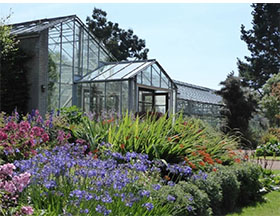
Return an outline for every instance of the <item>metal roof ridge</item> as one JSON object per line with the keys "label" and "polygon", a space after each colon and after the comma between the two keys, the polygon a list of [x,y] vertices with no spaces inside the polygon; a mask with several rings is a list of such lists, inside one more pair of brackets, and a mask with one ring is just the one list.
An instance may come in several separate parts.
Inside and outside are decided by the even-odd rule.
{"label": "metal roof ridge", "polygon": [[184,86],[187,86],[191,88],[198,89],[206,91],[206,90],[209,91],[213,92],[218,91],[207,87],[200,86],[198,85],[192,84],[185,82],[173,79],[173,80],[176,84],[180,84]]}
{"label": "metal roof ridge", "polygon": [[100,62],[103,63],[105,65],[118,64],[131,63],[146,62],[153,62],[157,60],[155,59],[148,59],[146,60],[131,60],[133,61],[126,60],[122,61],[108,62]]}
{"label": "metal roof ridge", "polygon": [[22,22],[10,24],[7,25],[9,26],[17,26],[27,24],[42,22],[41,23],[49,21],[58,20],[68,18],[73,18],[78,16],[74,14],[74,15],[63,16],[59,17],[51,18],[45,18],[41,19],[33,20]]}

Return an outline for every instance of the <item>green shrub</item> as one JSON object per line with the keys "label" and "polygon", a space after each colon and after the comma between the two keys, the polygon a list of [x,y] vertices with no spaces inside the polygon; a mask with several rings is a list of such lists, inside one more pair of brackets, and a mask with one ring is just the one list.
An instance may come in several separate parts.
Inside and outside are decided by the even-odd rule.
{"label": "green shrub", "polygon": [[69,107],[64,107],[60,109],[60,114],[66,118],[68,123],[71,124],[78,124],[82,122],[83,113],[81,109],[76,106],[73,106]]}
{"label": "green shrub", "polygon": [[261,183],[260,183],[259,179],[261,175],[261,169],[258,165],[249,163],[242,163],[244,164],[239,164],[234,166],[233,168],[237,177],[237,179],[240,183],[240,189],[238,201],[238,204],[243,205],[249,204],[252,201],[256,200],[259,196],[259,192],[262,187]]}
{"label": "green shrub", "polygon": [[[173,186],[166,185],[161,188],[153,197],[157,200],[161,201],[163,205],[172,206],[172,215],[211,215],[212,211],[209,205],[210,201],[206,193],[198,188],[197,186],[189,182],[182,181],[177,184]],[[171,201],[170,197],[176,199],[173,201]]]}
{"label": "green shrub", "polygon": [[204,178],[195,178],[193,179],[193,183],[201,190],[207,193],[208,196],[210,200],[210,206],[212,209],[214,215],[221,215],[221,211],[223,195],[222,192],[221,182],[219,178],[217,178],[217,174],[216,172],[212,172],[208,174],[206,179]]}
{"label": "green shrub", "polygon": [[235,171],[229,166],[219,166],[216,175],[217,181],[220,181],[220,185],[221,183],[223,197],[222,202],[222,212],[224,213],[230,211],[234,209],[238,199],[240,190],[240,183],[237,178]]}

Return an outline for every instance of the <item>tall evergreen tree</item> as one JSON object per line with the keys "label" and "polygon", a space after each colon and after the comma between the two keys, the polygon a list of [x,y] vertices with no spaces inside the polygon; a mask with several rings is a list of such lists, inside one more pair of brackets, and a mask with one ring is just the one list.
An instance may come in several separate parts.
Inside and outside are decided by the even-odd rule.
{"label": "tall evergreen tree", "polygon": [[242,81],[252,88],[259,91],[261,95],[262,93],[261,89],[265,82],[274,74],[278,74],[280,67],[280,4],[276,3],[263,3],[259,4],[252,4],[253,12],[252,11],[253,19],[252,23],[253,27],[249,30],[246,30],[244,25],[241,26],[241,39],[246,42],[248,49],[252,54],[249,56],[245,56],[246,63],[238,59],[238,65],[239,73],[242,78]]}
{"label": "tall evergreen tree", "polygon": [[87,17],[87,24],[89,29],[98,40],[103,43],[106,47],[111,53],[118,61],[127,60],[128,58],[147,59],[147,55],[149,51],[146,47],[145,40],[141,39],[136,35],[134,33],[132,29],[125,30],[120,28],[118,23],[114,23],[106,20],[107,13],[100,9],[94,8],[92,18]]}
{"label": "tall evergreen tree", "polygon": [[[242,83],[240,77],[234,76],[232,71],[227,77],[226,80],[220,83],[223,87],[219,91],[215,92],[222,97],[225,105],[221,111],[221,114],[224,118],[224,124],[222,124],[221,129],[224,133],[232,133],[236,134],[241,133],[242,140],[246,139],[250,139],[248,129],[249,121],[252,117],[253,111],[254,113],[257,105],[257,102],[254,97],[252,93],[246,88],[242,87]],[[247,141],[242,143],[246,146]]]}

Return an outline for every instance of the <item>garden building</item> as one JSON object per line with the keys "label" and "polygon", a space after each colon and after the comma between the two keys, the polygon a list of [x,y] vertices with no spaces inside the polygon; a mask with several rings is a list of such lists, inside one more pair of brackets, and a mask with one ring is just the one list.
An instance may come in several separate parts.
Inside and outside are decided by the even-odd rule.
{"label": "garden building", "polygon": [[111,110],[120,113],[126,112],[137,113],[150,111],[175,113],[181,110],[187,115],[200,117],[206,119],[219,117],[219,109],[221,105],[221,97],[215,95],[213,90],[173,80],[156,60],[142,60],[117,62],[101,43],[89,32],[85,24],[76,16],[70,16],[38,20],[28,22],[13,24],[11,34],[15,35],[20,41],[20,47],[32,57],[27,64],[29,70],[28,79],[30,85],[28,110],[37,109],[43,114],[49,110],[76,105],[86,111],[98,112]]}

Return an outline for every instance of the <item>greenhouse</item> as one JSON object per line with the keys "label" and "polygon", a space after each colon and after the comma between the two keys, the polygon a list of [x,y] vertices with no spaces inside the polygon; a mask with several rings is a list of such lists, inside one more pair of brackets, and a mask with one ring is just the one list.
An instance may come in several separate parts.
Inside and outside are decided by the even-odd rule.
{"label": "greenhouse", "polygon": [[76,105],[86,112],[100,113],[104,111],[113,111],[121,114],[127,111],[134,114],[143,114],[147,112],[168,113],[174,113],[181,111],[186,115],[202,118],[215,125],[220,119],[219,111],[222,104],[222,98],[216,95],[213,90],[179,81],[172,80],[162,66],[154,59],[115,62],[117,61],[98,40],[90,33],[85,24],[76,16],[70,16],[24,22],[12,25],[11,33],[20,40],[20,47],[33,58],[26,64],[29,70],[28,79],[30,85],[29,94],[28,113],[37,108],[42,114],[54,109]]}
{"label": "greenhouse", "polygon": [[215,126],[221,122],[221,116],[220,112],[222,105],[223,107],[222,97],[214,93],[216,91],[205,87],[194,85],[180,81],[174,80],[178,88],[177,105],[177,110],[183,112],[184,115],[190,116],[202,119]]}
{"label": "greenhouse", "polygon": [[110,63],[105,63],[95,71],[89,73],[79,80],[77,82],[80,91],[81,91],[79,99],[82,103],[82,108],[86,111],[102,112],[102,110],[113,111],[120,113],[129,112],[138,113],[142,114],[146,112],[172,113],[176,112],[176,93],[177,87],[164,70],[156,60],[147,60],[143,61],[133,61]]}

